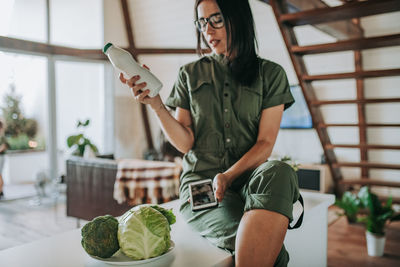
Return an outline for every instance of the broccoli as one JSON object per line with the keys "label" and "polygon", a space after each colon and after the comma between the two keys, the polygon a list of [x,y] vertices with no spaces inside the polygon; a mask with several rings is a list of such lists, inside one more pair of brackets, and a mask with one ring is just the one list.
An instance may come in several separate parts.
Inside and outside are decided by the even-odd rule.
{"label": "broccoli", "polygon": [[81,243],[83,247],[87,253],[93,256],[97,256],[103,258],[108,258],[112,256],[115,252],[119,250],[120,246],[119,247],[117,232],[118,234],[118,223],[117,219],[110,215],[106,215],[104,216],[100,216],[95,218],[84,226],[81,231],[82,238]]}

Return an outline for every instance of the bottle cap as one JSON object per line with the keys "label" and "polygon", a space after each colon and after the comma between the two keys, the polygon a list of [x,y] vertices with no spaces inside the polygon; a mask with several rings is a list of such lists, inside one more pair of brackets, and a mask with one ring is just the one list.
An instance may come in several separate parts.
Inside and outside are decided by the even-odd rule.
{"label": "bottle cap", "polygon": [[109,47],[113,45],[112,43],[108,43],[104,46],[103,51],[103,53],[107,53],[105,52],[107,51]]}

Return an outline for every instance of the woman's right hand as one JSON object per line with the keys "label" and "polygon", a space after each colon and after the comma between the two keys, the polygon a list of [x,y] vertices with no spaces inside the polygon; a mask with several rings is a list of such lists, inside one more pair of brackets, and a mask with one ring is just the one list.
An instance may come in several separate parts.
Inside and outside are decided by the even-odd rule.
{"label": "woman's right hand", "polygon": [[136,82],[140,79],[140,75],[136,75],[129,79],[126,79],[123,74],[124,73],[120,73],[119,78],[121,82],[128,85],[132,91],[132,93],[135,99],[141,103],[145,104],[149,104],[154,111],[156,111],[164,106],[163,105],[161,98],[158,93],[155,97],[151,97],[147,95],[151,92],[148,89],[143,91],[142,89],[146,88],[146,83],[144,82],[136,84]]}

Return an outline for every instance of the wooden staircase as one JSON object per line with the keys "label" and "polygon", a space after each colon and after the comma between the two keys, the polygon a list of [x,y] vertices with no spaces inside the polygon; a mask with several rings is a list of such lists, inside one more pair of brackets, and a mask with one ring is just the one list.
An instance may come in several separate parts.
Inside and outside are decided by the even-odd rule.
{"label": "wooden staircase", "polygon": [[[367,49],[387,47],[400,45],[400,34],[396,34],[374,37],[364,37],[362,30],[346,39],[341,35],[337,42],[303,46],[299,46],[293,27],[304,25],[315,25],[323,30],[323,23],[331,23],[349,21],[356,25],[354,29],[358,31],[357,24],[360,28],[359,18],[366,16],[382,14],[400,10],[400,0],[392,0],[344,1],[343,6],[329,7],[324,2],[291,0],[270,0],[263,2],[268,2],[272,7],[296,73],[300,85],[312,117],[313,125],[318,135],[334,180],[335,192],[339,196],[349,187],[357,185],[380,186],[394,188],[400,188],[400,176],[398,182],[375,179],[369,175],[369,169],[387,169],[400,170],[400,157],[397,164],[391,164],[372,162],[368,161],[368,150],[377,149],[400,150],[400,145],[386,145],[374,144],[367,141],[367,128],[374,127],[395,127],[400,129],[400,118],[398,123],[391,124],[367,123],[364,105],[372,103],[385,103],[400,102],[400,98],[364,98],[364,79],[369,78],[395,76],[400,76],[400,69],[370,70],[364,70],[362,66],[362,56],[361,51]],[[351,72],[317,75],[309,75],[304,60],[305,55],[329,53],[341,51],[354,51],[355,72]],[[357,99],[329,100],[321,100],[317,99],[312,81],[335,80],[340,79],[356,79]],[[347,124],[343,123],[325,123],[320,107],[324,105],[337,105],[340,104],[357,104],[358,118],[358,123]],[[332,144],[327,131],[328,127],[358,127],[359,133],[359,144]],[[339,162],[334,152],[334,148],[356,148],[360,150],[360,162]],[[341,167],[354,167],[361,168],[361,179],[344,179],[341,171]],[[310,5],[311,2],[316,3],[317,8],[303,11],[293,7],[293,3],[299,5],[303,3]]]}

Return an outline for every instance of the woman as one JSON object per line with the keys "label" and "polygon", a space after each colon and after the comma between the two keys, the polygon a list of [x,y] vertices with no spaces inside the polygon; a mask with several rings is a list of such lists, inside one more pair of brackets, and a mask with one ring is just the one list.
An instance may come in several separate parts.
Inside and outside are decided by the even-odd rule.
{"label": "woman", "polygon": [[3,183],[2,172],[4,164],[4,156],[5,152],[8,148],[8,144],[4,135],[5,127],[4,128],[4,124],[0,119],[0,199],[4,197],[3,189],[4,181]]}
{"label": "woman", "polygon": [[[152,98],[148,97],[149,90],[141,91],[146,87],[145,83],[136,83],[141,77],[135,76],[128,81],[120,73],[120,80],[130,86],[138,102],[149,104],[157,116],[164,132],[172,144],[184,154],[180,191],[181,206],[180,211],[190,226],[217,246],[235,253],[235,266],[286,266],[290,258],[283,244],[288,224],[292,219],[293,204],[299,196],[296,174],[289,165],[278,161],[266,161],[270,155],[277,136],[283,111],[294,102],[284,70],[277,64],[257,57],[254,24],[248,1],[240,0],[197,0],[195,4],[195,23],[198,29],[198,52],[202,40],[214,53],[181,67],[178,78],[165,105],[176,110],[175,118],[171,116],[158,96]],[[192,212],[189,202],[188,183],[207,178],[212,178],[219,203],[218,208]]]}

